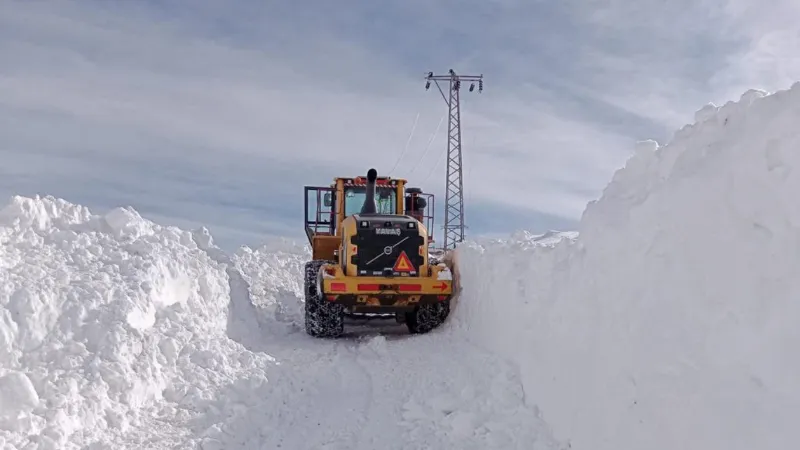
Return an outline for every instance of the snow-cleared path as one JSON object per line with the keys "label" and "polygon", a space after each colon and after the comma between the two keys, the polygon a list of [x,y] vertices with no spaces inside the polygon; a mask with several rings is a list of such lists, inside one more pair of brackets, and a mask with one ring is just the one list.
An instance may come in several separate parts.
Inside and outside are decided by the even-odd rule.
{"label": "snow-cleared path", "polygon": [[[246,398],[240,398],[241,413],[229,418],[195,441],[202,448],[375,449],[488,449],[558,449],[538,415],[535,406],[527,405],[517,367],[452,335],[447,327],[423,336],[408,335],[404,326],[387,321],[349,322],[346,337],[334,340],[321,340],[308,337],[302,329],[302,302],[298,299],[303,257],[292,252],[247,252],[249,258],[237,257],[235,266],[222,253],[211,251],[216,259],[230,263],[228,271],[232,280],[232,322],[238,323],[236,340],[247,335],[245,345],[276,358],[278,365],[271,369],[270,383]],[[298,283],[293,296],[286,291],[274,269],[277,265],[287,271],[285,281]]]}
{"label": "snow-cleared path", "polygon": [[556,448],[540,430],[544,429],[532,408],[525,405],[524,393],[516,369],[507,363],[468,345],[453,346],[451,340],[441,334],[422,338],[394,339],[375,336],[326,343],[295,341],[299,348],[285,358],[272,380],[273,390],[268,384],[249,398],[240,399],[245,409],[202,440],[204,448],[265,448],[318,449],[387,449],[438,448],[481,449],[489,448],[528,449]]}

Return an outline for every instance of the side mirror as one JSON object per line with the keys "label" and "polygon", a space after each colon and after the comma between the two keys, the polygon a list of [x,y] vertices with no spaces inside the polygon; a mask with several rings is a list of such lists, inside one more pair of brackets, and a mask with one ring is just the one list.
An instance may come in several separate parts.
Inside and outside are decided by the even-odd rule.
{"label": "side mirror", "polygon": [[328,207],[332,206],[332,194],[330,193],[325,193],[323,199],[324,206]]}

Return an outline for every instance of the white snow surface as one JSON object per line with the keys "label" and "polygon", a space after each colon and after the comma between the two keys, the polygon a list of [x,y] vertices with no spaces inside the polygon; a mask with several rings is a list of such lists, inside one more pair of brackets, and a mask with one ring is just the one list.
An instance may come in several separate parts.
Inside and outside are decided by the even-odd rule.
{"label": "white snow surface", "polygon": [[375,449],[560,449],[526,398],[516,365],[450,335],[445,328],[425,336],[407,336],[404,326],[357,326],[346,339],[335,340],[312,339],[303,332],[302,300],[303,266],[309,250],[282,242],[258,249],[243,248],[231,256],[219,250],[206,229],[186,231],[149,222],[130,209],[120,208],[103,215],[93,215],[87,208],[49,197],[14,197],[0,212],[0,449]]}
{"label": "white snow surface", "polygon": [[617,172],[599,200],[588,205],[576,236],[564,236],[559,244],[542,246],[523,236],[502,241],[470,243],[457,250],[463,294],[455,315],[465,337],[489,351],[505,357],[520,366],[526,395],[537,403],[556,437],[570,440],[573,449],[615,450],[624,449],[789,449],[800,440],[800,361],[795,356],[800,343],[800,174],[800,84],[771,95],[748,90],[739,101],[700,109],[697,123],[683,128],[662,148],[652,141],[640,143],[625,167]]}
{"label": "white snow surface", "polygon": [[84,207],[51,197],[13,198],[0,212],[0,449],[512,449],[717,449],[788,448],[800,439],[800,366],[793,353],[800,345],[800,204],[794,198],[800,187],[800,127],[800,86],[770,95],[753,90],[720,108],[708,104],[664,147],[652,141],[639,142],[626,166],[616,173],[600,199],[588,205],[577,232],[517,233],[504,240],[473,240],[459,247],[457,278],[463,290],[447,324],[427,335],[409,336],[401,325],[352,324],[343,340],[312,339],[303,330],[302,280],[308,249],[284,241],[255,249],[243,247],[230,256],[216,247],[206,229],[190,231],[153,224],[128,207],[97,216]]}

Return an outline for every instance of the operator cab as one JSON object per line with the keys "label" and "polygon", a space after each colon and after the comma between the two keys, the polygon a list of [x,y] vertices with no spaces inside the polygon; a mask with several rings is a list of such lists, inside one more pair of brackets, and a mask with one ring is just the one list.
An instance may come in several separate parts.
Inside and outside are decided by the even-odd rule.
{"label": "operator cab", "polygon": [[[305,229],[307,237],[313,248],[313,258],[318,259],[332,259],[336,248],[340,245],[341,237],[336,237],[342,222],[349,216],[362,214],[362,208],[367,201],[367,177],[337,177],[330,186],[305,186]],[[374,213],[381,215],[407,215],[422,223],[430,233],[428,239],[429,245],[434,242],[432,230],[434,226],[434,194],[424,193],[418,188],[407,188],[405,179],[394,179],[390,177],[376,177],[374,202],[375,206]]]}

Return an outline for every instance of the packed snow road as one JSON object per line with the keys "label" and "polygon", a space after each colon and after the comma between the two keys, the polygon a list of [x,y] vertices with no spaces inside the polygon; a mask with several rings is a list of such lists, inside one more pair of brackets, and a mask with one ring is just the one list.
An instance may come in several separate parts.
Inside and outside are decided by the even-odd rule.
{"label": "packed snow road", "polygon": [[[197,438],[204,448],[374,449],[452,448],[467,449],[558,449],[533,406],[527,405],[518,372],[515,366],[454,336],[448,327],[423,335],[410,336],[404,326],[388,321],[349,321],[345,338],[331,340],[310,338],[303,330],[303,305],[299,298],[305,254],[297,252],[263,251],[252,252],[244,250],[231,263],[219,252],[210,252],[217,260],[229,262],[231,279],[232,321],[243,345],[275,357],[279,364],[272,369],[272,389],[267,383],[261,391],[238,400],[243,407],[240,414],[214,427],[213,431]],[[290,294],[275,279],[297,284]],[[286,271],[285,275],[277,273],[276,266]]]}
{"label": "packed snow road", "polygon": [[524,392],[515,367],[468,345],[453,346],[450,339],[442,335],[390,338],[369,333],[351,340],[341,339],[335,342],[310,341],[298,335],[294,343],[298,348],[278,359],[282,364],[272,372],[272,384],[237,400],[242,407],[241,413],[215,426],[213,431],[197,438],[204,448],[372,449],[376,448],[405,449],[455,448],[466,449],[504,448],[513,449],[555,449],[533,409],[525,405]]}

